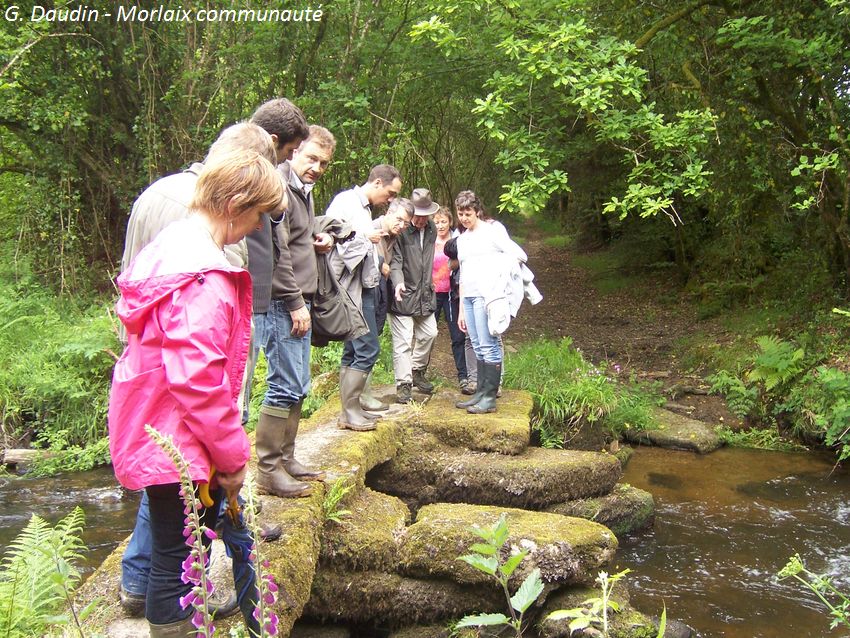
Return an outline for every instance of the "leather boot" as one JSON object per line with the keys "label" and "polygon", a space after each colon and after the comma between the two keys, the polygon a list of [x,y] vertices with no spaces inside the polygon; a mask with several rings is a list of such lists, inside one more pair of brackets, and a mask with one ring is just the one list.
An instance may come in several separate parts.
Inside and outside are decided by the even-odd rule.
{"label": "leather boot", "polygon": [[482,360],[477,360],[477,383],[475,392],[472,395],[470,399],[460,401],[455,404],[458,409],[465,409],[479,402],[483,394],[483,381],[482,374],[484,363]]}
{"label": "leather boot", "polygon": [[371,417],[361,409],[359,399],[367,379],[368,373],[348,367],[340,367],[340,394],[342,409],[337,428],[358,431],[368,431],[376,429],[375,423],[377,419]]}
{"label": "leather boot", "polygon": [[397,400],[396,398],[397,403],[403,404],[407,404],[411,402],[412,398],[411,391],[411,383],[402,383],[397,386],[396,392]]}
{"label": "leather boot", "polygon": [[317,469],[306,466],[299,462],[294,455],[296,438],[300,421],[303,401],[298,402],[289,407],[289,414],[285,426],[286,430],[283,445],[281,449],[281,454],[283,466],[287,473],[294,478],[304,481],[320,481],[325,479],[325,472]]}
{"label": "leather boot", "polygon": [[412,371],[412,384],[421,392],[425,394],[432,394],[434,390],[433,384],[428,381],[425,376],[426,368],[415,370]]}
{"label": "leather boot", "polygon": [[256,481],[259,492],[286,498],[308,496],[312,490],[311,486],[290,476],[283,466],[282,461],[282,450],[286,439],[287,423],[289,416],[289,409],[263,405],[260,409],[255,434],[255,444],[258,460]]}
{"label": "leather boot", "polygon": [[150,638],[190,638],[196,635],[196,629],[191,622],[192,614],[185,619],[171,623],[163,624],[156,624],[148,623],[149,629],[149,634]]}
{"label": "leather boot", "polygon": [[385,411],[389,409],[389,406],[373,396],[371,393],[371,384],[372,372],[370,372],[367,377],[366,385],[360,396],[359,400],[361,408],[365,411],[369,411],[373,412],[380,411]]}
{"label": "leather boot", "polygon": [[481,399],[475,404],[467,408],[467,412],[473,414],[482,414],[496,412],[496,398],[500,382],[502,363],[484,363],[483,372],[483,381],[480,373],[479,376],[479,387],[483,386],[483,391]]}

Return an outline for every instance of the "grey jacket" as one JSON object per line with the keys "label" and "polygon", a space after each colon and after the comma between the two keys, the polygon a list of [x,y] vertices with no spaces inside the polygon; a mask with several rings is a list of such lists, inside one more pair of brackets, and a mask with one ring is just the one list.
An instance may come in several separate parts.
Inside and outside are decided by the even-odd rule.
{"label": "grey jacket", "polygon": [[424,235],[420,246],[420,231],[411,224],[400,233],[393,250],[390,265],[390,276],[394,290],[403,282],[406,289],[402,294],[402,301],[396,301],[394,293],[390,300],[389,312],[396,315],[423,317],[434,313],[436,309],[436,298],[432,278],[436,231],[433,221],[429,220],[424,230]]}

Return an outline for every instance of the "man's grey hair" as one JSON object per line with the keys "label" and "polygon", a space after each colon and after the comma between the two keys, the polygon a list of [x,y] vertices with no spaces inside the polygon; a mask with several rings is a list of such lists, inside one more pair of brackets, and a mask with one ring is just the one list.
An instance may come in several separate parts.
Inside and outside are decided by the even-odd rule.
{"label": "man's grey hair", "polygon": [[402,208],[406,213],[408,217],[412,218],[415,214],[415,210],[413,204],[410,199],[400,197],[393,200],[390,204],[387,210],[387,213],[395,213],[397,209]]}

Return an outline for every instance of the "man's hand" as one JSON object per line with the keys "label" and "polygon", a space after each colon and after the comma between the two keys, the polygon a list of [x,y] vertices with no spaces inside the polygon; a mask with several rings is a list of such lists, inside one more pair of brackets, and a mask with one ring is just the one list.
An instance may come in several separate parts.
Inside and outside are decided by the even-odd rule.
{"label": "man's hand", "polygon": [[328,252],[332,249],[334,241],[332,237],[327,233],[320,233],[314,236],[313,246],[316,252],[320,254],[324,254]]}
{"label": "man's hand", "polygon": [[375,230],[365,235],[372,243],[377,244],[381,239],[381,238],[387,234],[383,231],[379,230]]}
{"label": "man's hand", "polygon": [[238,494],[242,486],[245,479],[247,469],[247,465],[244,465],[241,469],[231,473],[217,472],[215,476],[219,484],[224,490],[226,494]]}
{"label": "man's hand", "polygon": [[381,273],[386,279],[389,275],[391,270],[389,265],[385,262],[381,265]]}
{"label": "man's hand", "polygon": [[395,297],[396,301],[402,301],[402,292],[406,292],[406,288],[404,284],[405,283],[400,283],[396,286],[395,291]]}
{"label": "man's hand", "polygon": [[310,328],[311,324],[311,320],[310,313],[306,306],[303,306],[297,310],[289,311],[293,326],[291,332],[292,336],[301,338],[306,335]]}

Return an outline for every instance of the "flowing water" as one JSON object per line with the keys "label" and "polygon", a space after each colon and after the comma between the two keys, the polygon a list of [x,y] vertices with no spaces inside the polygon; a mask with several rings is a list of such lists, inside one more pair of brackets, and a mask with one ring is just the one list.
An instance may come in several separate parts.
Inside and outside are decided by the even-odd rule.
{"label": "flowing water", "polygon": [[[640,447],[626,466],[624,481],[653,493],[658,511],[653,529],[622,540],[615,568],[628,568],[633,604],[643,612],[659,614],[665,604],[669,615],[698,629],[703,638],[760,638],[825,637],[848,638],[850,631],[830,631],[828,618],[814,596],[792,582],[777,582],[774,576],[797,551],[812,570],[830,574],[844,591],[850,591],[850,472],[832,472],[831,459],[812,455],[775,453],[732,449],[718,451],[707,456]],[[109,467],[95,471],[49,479],[0,479],[0,547],[6,547],[34,512],[54,523],[79,504],[86,511],[85,541],[90,548],[87,571],[99,564],[132,529],[139,495],[124,492],[117,484]]]}
{"label": "flowing water", "polygon": [[792,580],[780,582],[774,576],[794,553],[799,553],[811,571],[829,574],[845,593],[850,591],[850,473],[833,471],[832,459],[808,454],[789,454],[726,448],[706,456],[640,447],[627,465],[623,481],[653,493],[656,503],[655,528],[622,541],[616,567],[633,569],[627,578],[632,587],[632,602],[642,611],[659,614],[665,603],[669,617],[685,621],[707,638],[850,637],[848,630],[829,630],[829,619],[817,599]]}

